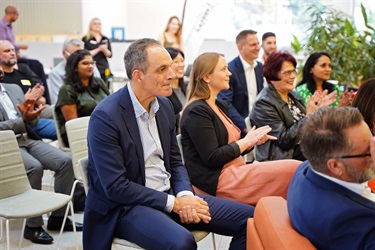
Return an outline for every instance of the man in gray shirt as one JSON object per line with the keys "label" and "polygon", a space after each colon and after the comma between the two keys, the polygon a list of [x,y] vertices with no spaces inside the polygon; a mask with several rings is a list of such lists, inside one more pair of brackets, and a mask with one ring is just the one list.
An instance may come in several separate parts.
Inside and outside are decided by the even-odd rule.
{"label": "man in gray shirt", "polygon": [[[69,38],[64,41],[62,50],[62,54],[64,59],[52,69],[48,76],[47,82],[51,101],[52,104],[56,103],[58,96],[60,88],[64,83],[65,76],[66,72],[65,70],[67,59],[72,53],[79,49],[83,49],[83,43],[80,39],[74,38]],[[94,77],[100,77],[99,71],[95,65],[94,70]]]}

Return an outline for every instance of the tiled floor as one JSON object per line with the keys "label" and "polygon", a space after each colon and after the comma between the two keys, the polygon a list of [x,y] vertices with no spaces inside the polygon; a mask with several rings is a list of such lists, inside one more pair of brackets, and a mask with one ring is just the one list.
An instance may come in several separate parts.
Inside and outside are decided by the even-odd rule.
{"label": "tiled floor", "polygon": [[[21,233],[22,225],[22,220],[11,220],[10,223],[10,249],[18,249],[18,245]],[[24,239],[23,240],[21,249],[38,250],[53,250],[57,249],[57,244],[59,232],[54,231],[49,233],[53,236],[54,240],[54,244],[46,245],[34,244],[28,240]],[[66,250],[75,250],[74,233],[72,232],[63,232],[59,245],[59,249]],[[216,248],[220,250],[228,249],[232,237],[228,237],[215,234]],[[198,250],[213,250],[212,238],[211,234],[204,239],[198,243]],[[50,171],[45,171],[43,179],[43,190],[53,190],[53,187],[50,188],[51,181],[53,177]],[[5,222],[3,219],[2,225],[3,233],[3,237],[0,243],[0,250],[5,250],[7,246],[6,243],[5,226]],[[77,236],[78,248],[82,250],[82,232],[77,232]],[[134,248],[117,245],[113,245],[112,248],[114,250],[130,250]],[[78,213],[74,215],[77,222],[83,222],[83,213]]]}

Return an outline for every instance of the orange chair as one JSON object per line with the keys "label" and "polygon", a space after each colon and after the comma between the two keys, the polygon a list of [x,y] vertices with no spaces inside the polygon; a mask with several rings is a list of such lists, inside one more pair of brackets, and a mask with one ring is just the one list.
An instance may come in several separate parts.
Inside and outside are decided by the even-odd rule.
{"label": "orange chair", "polygon": [[247,250],[277,250],[301,249],[305,250],[316,249],[316,247],[306,238],[300,234],[292,227],[287,208],[287,202],[284,198],[277,196],[272,196],[268,197],[264,197],[260,199],[256,206],[253,218],[248,219],[247,226]]}

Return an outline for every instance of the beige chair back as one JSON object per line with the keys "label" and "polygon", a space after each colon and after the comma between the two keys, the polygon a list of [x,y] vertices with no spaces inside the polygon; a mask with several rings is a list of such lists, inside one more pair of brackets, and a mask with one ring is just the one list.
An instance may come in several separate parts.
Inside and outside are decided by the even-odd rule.
{"label": "beige chair back", "polygon": [[82,180],[83,185],[86,193],[87,195],[88,189],[88,182],[89,184],[88,177],[88,157],[86,156],[78,160],[78,165],[81,172]]}
{"label": "beige chair back", "polygon": [[82,176],[81,171],[78,165],[78,160],[88,155],[87,138],[87,133],[89,122],[90,116],[86,116],[84,117],[80,117],[66,122],[65,125],[70,149],[72,156],[72,160],[74,173],[76,180],[82,181]]}
{"label": "beige chair back", "polygon": [[19,149],[18,143],[15,136],[14,132],[11,130],[7,130],[3,131],[0,131],[0,199],[10,197],[19,194],[23,193],[31,188],[29,181],[27,177]]}

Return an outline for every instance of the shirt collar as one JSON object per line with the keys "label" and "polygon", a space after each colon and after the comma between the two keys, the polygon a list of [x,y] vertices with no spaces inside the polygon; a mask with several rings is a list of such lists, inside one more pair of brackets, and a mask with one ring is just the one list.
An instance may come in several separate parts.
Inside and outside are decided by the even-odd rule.
{"label": "shirt collar", "polygon": [[1,21],[2,23],[10,27],[12,27],[12,23],[7,21],[5,17],[3,17]]}
{"label": "shirt collar", "polygon": [[1,92],[6,92],[6,90],[3,86],[1,82],[0,84],[0,88]]}
{"label": "shirt collar", "polygon": [[240,54],[239,57],[242,63],[244,70],[247,70],[248,68],[253,69],[258,65],[258,63],[255,59],[253,65],[248,64],[242,57]]}
{"label": "shirt collar", "polygon": [[[137,118],[148,112],[144,109],[144,108],[139,102],[135,95],[134,91],[133,91],[130,83],[127,84],[127,85],[132,104],[134,108],[135,116]],[[159,108],[159,104],[157,98],[155,98],[151,103],[151,107],[150,114],[156,114]]]}
{"label": "shirt collar", "polygon": [[360,183],[347,182],[342,180],[336,179],[338,178],[331,177],[322,173],[316,171],[312,168],[310,168],[312,171],[321,176],[346,188],[360,195],[361,197],[365,193],[367,188],[370,188],[366,185],[367,183],[368,182],[364,183],[360,184]]}

